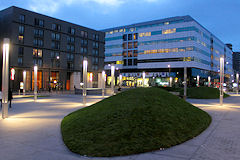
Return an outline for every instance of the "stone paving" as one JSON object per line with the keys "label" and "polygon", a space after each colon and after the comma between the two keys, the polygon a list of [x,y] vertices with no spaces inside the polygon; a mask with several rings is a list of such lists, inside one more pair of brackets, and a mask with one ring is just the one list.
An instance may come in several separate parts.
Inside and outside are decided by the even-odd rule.
{"label": "stone paving", "polygon": [[[32,98],[18,98],[13,100],[13,107],[9,111],[9,118],[4,120],[0,119],[0,159],[3,160],[83,160],[94,159],[106,160],[110,159],[117,160],[157,160],[155,159],[165,160],[236,160],[240,159],[240,96],[234,96],[224,99],[224,106],[219,106],[218,100],[187,100],[196,106],[208,112],[212,117],[212,122],[209,128],[200,135],[184,143],[166,150],[150,152],[142,154],[121,157],[105,158],[90,158],[78,155],[71,152],[66,148],[62,140],[60,129],[61,121],[63,117],[72,112],[83,107],[81,96],[71,95],[53,95],[50,97],[43,97],[38,100],[38,102],[34,102]],[[88,97],[88,105],[95,103],[101,99],[101,97],[93,96]]]}

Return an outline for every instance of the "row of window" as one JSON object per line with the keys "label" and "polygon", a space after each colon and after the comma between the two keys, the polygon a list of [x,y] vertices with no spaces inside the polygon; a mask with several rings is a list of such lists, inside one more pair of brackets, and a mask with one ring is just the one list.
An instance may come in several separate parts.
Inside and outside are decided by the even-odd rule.
{"label": "row of window", "polygon": [[[34,20],[34,25],[40,27],[44,27],[44,20],[36,18]],[[53,23],[51,27],[51,29],[57,31],[61,31],[61,29],[62,29],[60,24]],[[68,27],[67,33],[74,35],[75,35],[76,31],[76,29],[72,27]],[[20,14],[19,17],[19,22],[21,23],[25,23],[25,15]],[[86,31],[80,31],[80,35],[83,37],[88,38],[88,32]],[[92,39],[97,40],[99,40],[99,35],[97,34],[93,34],[92,37]]]}
{"label": "row of window", "polygon": [[152,27],[154,27],[166,25],[179,23],[183,23],[185,21],[182,19],[180,20],[168,21],[154,24],[148,25],[144,25],[132,28],[125,28],[117,29],[110,31],[109,31],[105,33],[106,35],[111,34],[117,33],[120,32],[133,32],[138,30],[139,29],[147,28]]}
{"label": "row of window", "polygon": [[[210,39],[209,36],[208,36],[199,29],[194,26],[189,26],[191,27],[176,28],[161,30],[157,31],[147,32],[139,33],[139,37],[148,37],[153,35],[170,34],[178,32],[195,31],[209,40]],[[116,36],[118,37],[105,38],[106,41],[116,40],[121,39],[121,36]],[[127,34],[129,35],[128,38],[130,38],[132,41],[132,35],[136,35],[137,37],[137,33],[133,34]],[[124,37],[123,35],[123,40],[126,40],[127,35]]]}
{"label": "row of window", "polygon": [[137,66],[137,59],[124,59],[123,64],[123,66]]}
{"label": "row of window", "polygon": [[[39,65],[37,66],[42,66],[42,62],[43,52],[41,49],[33,49],[33,63]],[[59,63],[60,65],[59,59],[60,59],[60,55],[59,52],[51,52],[52,64],[54,63],[55,64],[54,66],[59,66],[59,65],[55,65],[58,64]],[[24,48],[23,47],[19,47],[18,52],[18,64],[21,65],[22,65],[23,61]],[[71,53],[67,53],[67,60],[69,61],[73,61],[74,59],[74,54]],[[92,57],[92,63],[94,64],[98,64],[99,61],[98,57]]]}
{"label": "row of window", "polygon": [[125,42],[123,44],[123,49],[129,49],[138,48],[138,42],[127,42],[129,43]]}

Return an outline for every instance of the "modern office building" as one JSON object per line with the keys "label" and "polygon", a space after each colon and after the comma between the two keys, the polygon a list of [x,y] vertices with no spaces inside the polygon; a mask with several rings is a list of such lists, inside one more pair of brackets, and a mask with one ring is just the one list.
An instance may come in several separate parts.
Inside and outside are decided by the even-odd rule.
{"label": "modern office building", "polygon": [[[208,77],[211,77],[212,84],[218,84],[219,80],[220,57],[224,57],[225,61],[225,80],[229,81],[233,72],[232,65],[232,51],[220,40],[190,16],[178,16],[180,17],[175,17],[152,21],[123,26],[103,30],[105,33],[105,68],[108,72],[108,83],[110,83],[110,66],[113,65],[116,67],[116,75],[122,74],[123,85],[132,86],[142,86],[142,73],[145,72],[146,76],[145,85],[150,85],[153,83],[157,83],[160,85],[168,85],[170,77],[174,77],[173,82],[176,84],[181,85],[183,80],[183,68],[187,66],[188,78],[188,83],[194,85],[196,84],[197,77],[200,77],[200,84],[202,85],[208,81]],[[116,82],[119,83],[119,77]]]}
{"label": "modern office building", "polygon": [[240,52],[233,52],[233,68],[235,73],[240,73]]}
{"label": "modern office building", "polygon": [[[74,86],[78,88],[81,80],[83,58],[87,56],[88,62],[88,66],[89,76],[94,76],[90,78],[94,87],[97,82],[97,73],[102,71],[104,64],[104,33],[78,25],[54,18],[12,6],[4,10],[0,11],[0,33],[1,53],[2,55],[2,50],[3,38],[10,38],[10,70],[15,72],[14,80],[10,80],[10,86],[14,91],[19,90],[20,84],[23,80],[23,71],[26,70],[26,90],[32,90],[34,85],[33,70],[34,65],[38,65],[38,75],[37,82],[39,90],[47,90],[50,88],[58,88],[70,90],[74,89]],[[2,59],[1,61],[1,67],[2,65]]]}

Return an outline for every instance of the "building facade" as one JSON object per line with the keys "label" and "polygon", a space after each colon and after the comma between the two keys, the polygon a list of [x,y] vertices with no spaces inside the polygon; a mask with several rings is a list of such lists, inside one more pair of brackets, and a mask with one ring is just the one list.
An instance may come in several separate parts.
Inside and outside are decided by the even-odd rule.
{"label": "building facade", "polygon": [[42,90],[57,89],[65,89],[70,90],[80,87],[82,72],[83,59],[85,56],[88,60],[88,70],[91,76],[93,87],[97,82],[97,73],[102,71],[104,64],[104,33],[78,25],[40,14],[16,7],[13,6],[0,11],[0,42],[2,48],[3,38],[10,38],[10,70],[14,69],[15,73],[14,80],[10,80],[10,88],[16,91],[20,89],[20,84],[23,80],[23,71],[26,71],[26,90],[33,90],[34,80],[33,68],[36,64],[38,67],[38,77],[37,79],[38,89]]}
{"label": "building facade", "polygon": [[[183,68],[187,66],[188,78],[188,83],[193,85],[196,84],[197,77],[199,76],[201,85],[206,84],[209,76],[211,77],[212,84],[218,84],[219,80],[220,57],[224,57],[225,61],[225,78],[227,82],[230,79],[233,72],[232,65],[232,51],[221,41],[196,21],[191,16],[181,16],[140,23],[118,27],[103,30],[105,33],[105,70],[107,70],[109,75],[110,66],[113,65],[116,67],[116,75],[122,75],[123,85],[130,86],[142,86],[142,73],[145,72],[146,76],[145,85],[150,85],[155,82],[159,85],[168,85],[169,83],[170,77],[174,77],[173,82],[180,85],[183,80]],[[108,76],[108,83],[110,83],[111,76]],[[119,78],[114,81],[119,83]]]}
{"label": "building facade", "polygon": [[240,73],[240,52],[233,52],[233,68],[235,73]]}

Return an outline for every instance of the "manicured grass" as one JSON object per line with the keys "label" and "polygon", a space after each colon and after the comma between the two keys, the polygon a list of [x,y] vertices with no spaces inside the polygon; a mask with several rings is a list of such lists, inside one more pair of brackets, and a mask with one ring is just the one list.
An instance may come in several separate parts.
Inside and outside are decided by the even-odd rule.
{"label": "manicured grass", "polygon": [[184,142],[198,135],[208,127],[211,121],[211,117],[205,112],[192,105],[180,98],[171,94],[166,91],[159,88],[151,87],[153,88],[138,88],[129,90],[103,100],[89,107],[81,109],[70,114],[64,118],[61,124],[61,128],[63,140],[67,147],[73,152],[83,155],[99,157],[105,157],[118,156],[141,153],[170,147]]}
{"label": "manicured grass", "polygon": [[[218,99],[220,97],[220,93],[218,88],[204,87],[193,87],[191,88],[187,88],[187,98],[200,99]],[[180,95],[183,96],[184,92],[183,88],[166,87],[158,87],[161,88],[167,91],[172,92],[180,92]],[[224,93],[224,98],[229,97],[229,95]]]}
{"label": "manicured grass", "polygon": [[[187,93],[188,98],[201,99],[218,99],[220,97],[220,93],[218,88],[204,87],[196,87],[192,88],[188,88]],[[229,97],[229,95],[224,93],[224,98]]]}

